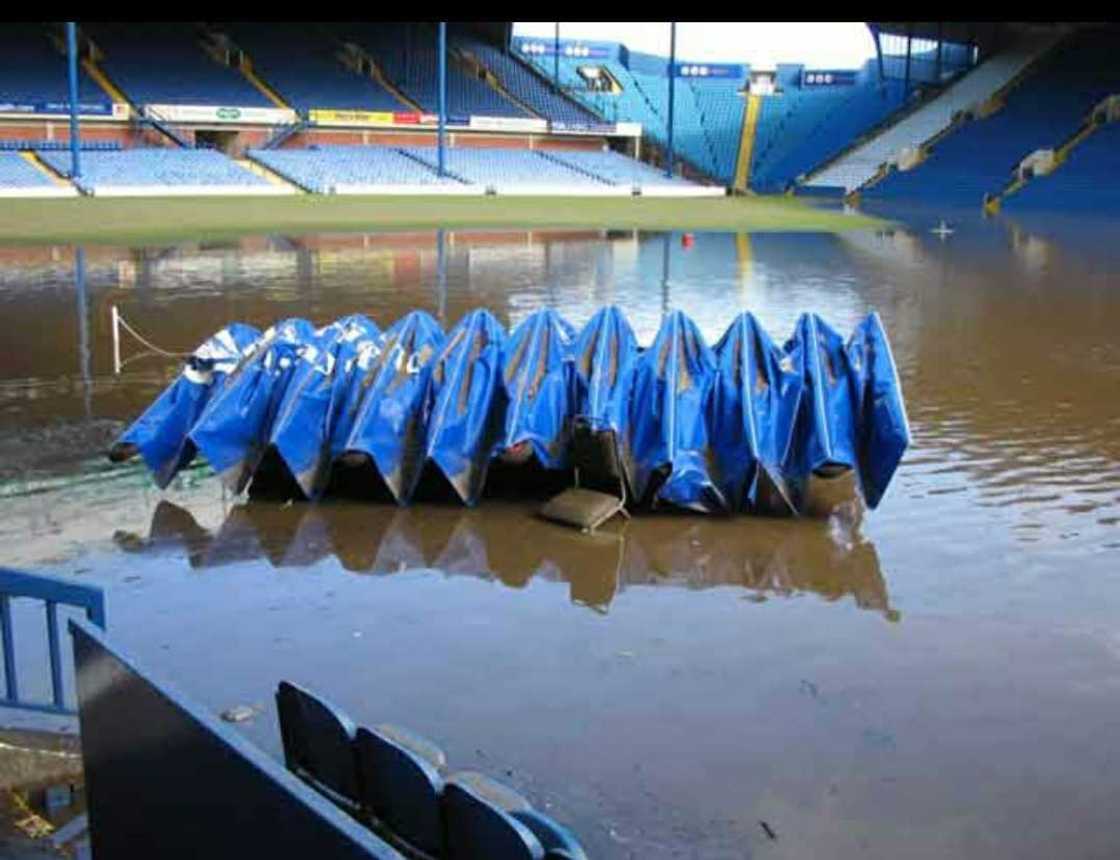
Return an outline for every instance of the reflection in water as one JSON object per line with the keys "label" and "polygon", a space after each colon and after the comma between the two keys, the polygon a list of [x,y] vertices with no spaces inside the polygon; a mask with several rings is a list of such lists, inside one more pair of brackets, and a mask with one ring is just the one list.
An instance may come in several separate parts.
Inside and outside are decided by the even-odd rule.
{"label": "reflection in water", "polygon": [[333,555],[348,572],[382,574],[432,567],[448,574],[495,578],[510,588],[523,588],[535,577],[568,582],[572,601],[605,613],[619,592],[636,585],[673,586],[698,589],[729,585],[749,590],[751,599],[811,592],[831,601],[851,596],[857,605],[896,620],[874,546],[836,517],[829,522],[784,520],[741,522],[677,516],[651,517],[630,522],[620,531],[586,535],[539,520],[519,507],[489,507],[486,511],[434,506],[421,509],[349,504],[283,505],[254,501],[233,506],[216,532],[203,529],[188,510],[162,499],[155,509],[147,539],[121,533],[114,538],[126,550],[156,553],[185,550],[192,568],[209,568],[262,558],[275,567],[305,567]]}
{"label": "reflection in water", "polygon": [[74,276],[79,336],[79,373],[82,384],[83,394],[84,417],[88,420],[92,417],[92,386],[91,353],[88,304],[86,286],[86,269],[84,248],[78,247],[75,253],[75,263]]}

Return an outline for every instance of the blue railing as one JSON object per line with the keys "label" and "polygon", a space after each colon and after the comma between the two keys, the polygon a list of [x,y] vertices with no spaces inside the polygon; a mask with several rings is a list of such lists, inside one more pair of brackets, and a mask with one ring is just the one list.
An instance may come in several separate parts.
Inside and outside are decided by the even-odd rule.
{"label": "blue railing", "polygon": [[[78,712],[65,705],[58,627],[58,605],[82,608],[90,622],[105,629],[104,593],[100,588],[45,575],[26,573],[0,567],[0,648],[2,652],[5,682],[4,698],[0,698],[0,707],[56,714],[74,715]],[[20,696],[15,651],[15,640],[11,608],[12,598],[29,598],[44,601],[52,693],[52,701],[48,703],[23,701]]]}

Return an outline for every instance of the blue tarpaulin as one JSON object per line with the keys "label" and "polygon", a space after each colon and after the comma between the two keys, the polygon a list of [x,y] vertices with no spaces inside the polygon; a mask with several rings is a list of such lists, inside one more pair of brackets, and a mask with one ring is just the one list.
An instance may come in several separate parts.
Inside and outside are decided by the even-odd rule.
{"label": "blue tarpaulin", "polygon": [[532,455],[544,469],[567,469],[573,426],[610,432],[634,504],[667,505],[707,512],[802,510],[809,477],[854,471],[868,506],[877,507],[911,439],[896,366],[879,315],[867,315],[847,342],[815,314],[803,314],[789,340],[780,348],[749,312],[736,317],[714,348],[708,346],[695,323],[680,311],[667,315],[651,347],[640,349],[629,324],[618,307],[598,311],[578,333],[552,309],[534,312],[508,335],[489,310],[468,313],[446,336],[431,315],[415,310],[381,333],[369,319],[357,314],[317,330],[302,319],[285,320],[263,334],[234,323],[198,348],[184,372],[122,436],[119,443],[134,444],[162,488],[199,450],[233,490],[243,490],[271,447],[310,499],[322,495],[332,464],[346,469],[348,452],[364,453],[399,504],[410,502],[425,466],[439,471],[465,504],[474,505],[482,494],[491,460],[500,456],[518,463]]}
{"label": "blue tarpaulin", "polygon": [[575,334],[574,329],[553,310],[545,309],[533,313],[516,328],[505,343],[503,379],[508,405],[501,448],[508,451],[527,445],[546,469],[566,468],[573,407],[572,388],[567,367]]}
{"label": "blue tarpaulin", "polygon": [[175,475],[194,458],[195,448],[188,435],[215,392],[221,389],[227,377],[255,346],[261,333],[250,325],[232,323],[201,344],[188,359],[180,375],[120,437],[118,444],[135,445],[160,489],[166,488]]}
{"label": "blue tarpaulin", "polygon": [[346,402],[332,444],[335,455],[348,451],[358,451],[368,455],[397,502],[407,502],[415,489],[424,463],[425,425],[423,411],[432,368],[444,344],[444,335],[435,319],[423,311],[413,311],[389,328],[373,350],[358,359],[363,371],[352,380],[345,393]]}

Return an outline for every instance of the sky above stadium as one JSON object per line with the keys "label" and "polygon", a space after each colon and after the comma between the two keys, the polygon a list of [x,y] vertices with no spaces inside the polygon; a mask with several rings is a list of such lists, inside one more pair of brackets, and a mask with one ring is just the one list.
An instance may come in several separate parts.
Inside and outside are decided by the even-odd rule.
{"label": "sky above stadium", "polygon": [[[677,54],[681,59],[714,62],[745,62],[758,69],[772,68],[778,63],[802,63],[818,68],[856,68],[875,55],[874,42],[864,22],[707,22],[678,22],[677,27]],[[669,26],[667,22],[560,22],[560,37],[620,42],[632,50],[661,55],[669,54]],[[553,38],[555,22],[514,22],[514,35]]]}

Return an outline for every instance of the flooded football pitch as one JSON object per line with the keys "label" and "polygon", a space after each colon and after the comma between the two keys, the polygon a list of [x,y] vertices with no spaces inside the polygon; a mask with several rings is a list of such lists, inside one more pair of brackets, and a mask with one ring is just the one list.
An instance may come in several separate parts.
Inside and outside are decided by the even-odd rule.
{"label": "flooded football pitch", "polygon": [[[697,234],[690,244],[678,233],[453,231],[248,238],[224,243],[152,248],[0,247],[0,564],[70,576],[106,587],[110,636],[144,665],[214,711],[245,703],[262,709],[239,728],[272,755],[281,753],[271,693],[281,678],[311,686],[362,722],[404,724],[442,744],[454,769],[478,769],[507,781],[580,836],[593,856],[630,858],[1113,857],[1120,839],[1115,810],[1120,782],[1120,252],[1107,224],[1049,218],[1030,223],[949,212],[952,234],[930,232],[946,213],[907,211],[890,230],[836,234]],[[803,311],[813,310],[846,336],[865,313],[877,309],[893,342],[914,440],[878,511],[842,503],[831,515],[795,520],[645,514],[589,537],[536,519],[533,504],[492,499],[471,510],[449,505],[279,504],[230,497],[206,468],[191,468],[160,494],[139,465],[111,466],[102,455],[109,442],[178,372],[178,363],[125,338],[123,372],[114,374],[110,307],[161,349],[185,352],[232,319],[265,326],[293,315],[321,324],[360,311],[384,327],[415,307],[449,324],[482,305],[510,326],[545,305],[579,325],[608,303],[620,305],[645,344],[670,308],[688,312],[713,344],[740,309],[752,310],[780,343]],[[17,637],[32,642],[39,619],[16,611]],[[29,644],[20,660],[43,659]]]}

